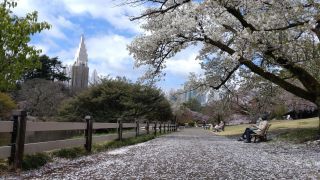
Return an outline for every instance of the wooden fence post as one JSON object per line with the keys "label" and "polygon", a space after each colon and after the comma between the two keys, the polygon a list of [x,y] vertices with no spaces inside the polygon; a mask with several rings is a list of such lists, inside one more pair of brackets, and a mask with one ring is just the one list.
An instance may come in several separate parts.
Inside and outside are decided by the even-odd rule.
{"label": "wooden fence post", "polygon": [[159,122],[159,132],[161,135],[162,131],[162,124],[163,123]]}
{"label": "wooden fence post", "polygon": [[139,127],[140,129],[139,124],[139,120],[136,120],[136,137],[140,136],[139,135]]}
{"label": "wooden fence post", "polygon": [[120,119],[118,119],[118,140],[122,141],[122,128],[123,128],[122,124],[122,120]]}
{"label": "wooden fence post", "polygon": [[146,124],[147,124],[146,129],[148,135],[149,133],[149,121],[147,121]]}
{"label": "wooden fence post", "polygon": [[93,126],[93,121],[90,116],[85,116],[86,126],[85,134],[86,144],[84,145],[87,152],[91,152],[92,146],[92,142]]}
{"label": "wooden fence post", "polygon": [[157,121],[155,121],[154,124],[154,134],[156,137],[157,133]]}
{"label": "wooden fence post", "polygon": [[176,133],[177,129],[177,115],[175,115],[174,118],[174,130]]}
{"label": "wooden fence post", "polygon": [[11,140],[11,155],[9,159],[10,168],[14,170],[21,169],[22,167],[23,156],[24,150],[25,137],[26,127],[26,115],[27,117],[26,111],[22,110],[16,110],[14,111],[13,112],[13,122],[14,120],[13,126],[13,130]]}

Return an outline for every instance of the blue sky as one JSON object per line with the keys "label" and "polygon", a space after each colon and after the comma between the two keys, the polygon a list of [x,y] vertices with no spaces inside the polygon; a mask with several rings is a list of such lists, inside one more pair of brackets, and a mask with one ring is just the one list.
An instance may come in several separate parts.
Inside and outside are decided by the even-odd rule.
{"label": "blue sky", "polygon": [[[135,68],[133,59],[129,54],[126,47],[136,35],[143,33],[143,31],[138,23],[129,21],[129,15],[137,15],[144,7],[117,6],[120,1],[110,0],[18,0],[18,6],[14,10],[15,13],[22,16],[31,11],[38,11],[39,21],[46,21],[52,25],[51,29],[42,32],[32,38],[31,44],[42,50],[44,54],[46,54],[52,57],[58,56],[61,61],[65,64],[73,64],[74,58],[80,39],[81,34],[84,34],[86,46],[88,51],[90,74],[96,69],[99,75],[124,76],[134,81],[144,73],[143,68]],[[191,47],[179,53],[167,63],[165,80],[158,83],[159,87],[166,91],[179,88],[186,80],[190,72],[201,73],[199,62],[194,60],[197,55],[198,47]]]}

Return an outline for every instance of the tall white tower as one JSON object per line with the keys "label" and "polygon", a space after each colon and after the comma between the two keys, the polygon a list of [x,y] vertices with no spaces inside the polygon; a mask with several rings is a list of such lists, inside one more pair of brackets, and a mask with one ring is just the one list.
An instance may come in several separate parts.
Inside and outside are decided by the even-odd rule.
{"label": "tall white tower", "polygon": [[80,41],[79,47],[75,56],[75,62],[73,66],[72,67],[72,73],[71,86],[73,91],[80,91],[88,87],[88,77],[89,69],[87,65],[88,63],[88,57],[86,47],[84,41],[84,37],[82,34]]}
{"label": "tall white tower", "polygon": [[98,74],[95,68],[94,70],[91,77],[91,81],[92,85],[97,85],[99,83],[99,79]]}

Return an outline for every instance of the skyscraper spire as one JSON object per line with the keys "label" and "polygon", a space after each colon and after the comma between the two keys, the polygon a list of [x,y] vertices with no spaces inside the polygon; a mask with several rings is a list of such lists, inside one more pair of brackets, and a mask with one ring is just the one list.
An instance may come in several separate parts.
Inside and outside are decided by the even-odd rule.
{"label": "skyscraper spire", "polygon": [[75,56],[75,62],[73,66],[72,67],[72,71],[71,86],[74,92],[80,91],[88,87],[88,77],[89,69],[87,63],[88,65],[88,57],[87,52],[84,41],[84,37],[82,34],[80,42],[79,47]]}
{"label": "skyscraper spire", "polygon": [[82,65],[87,66],[88,60],[88,56],[86,47],[84,41],[84,35],[81,35],[81,37],[79,47],[75,56],[76,59],[74,60],[76,61],[75,64],[79,66],[80,65]]}

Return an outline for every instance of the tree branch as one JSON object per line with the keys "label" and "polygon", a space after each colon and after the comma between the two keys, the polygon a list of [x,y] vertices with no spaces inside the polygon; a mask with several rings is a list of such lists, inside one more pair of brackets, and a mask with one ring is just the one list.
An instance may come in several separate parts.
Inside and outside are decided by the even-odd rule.
{"label": "tree branch", "polygon": [[314,98],[314,94],[310,93],[303,89],[288,82],[273,74],[269,72],[264,71],[264,70],[256,65],[251,61],[247,60],[243,58],[240,58],[240,62],[247,67],[253,72],[270,81],[276,84],[281,87],[287,91],[292,93],[299,97],[301,97],[310,101],[313,102],[317,99]]}
{"label": "tree branch", "polygon": [[221,83],[219,85],[215,86],[209,85],[210,88],[218,90],[220,87],[225,85],[225,84],[231,77],[236,70],[238,70],[239,66],[240,68],[240,62],[238,65],[233,68],[229,73],[228,71],[228,75],[222,80],[221,79]]}
{"label": "tree branch", "polygon": [[238,19],[244,28],[248,28],[252,31],[257,31],[257,29],[251,24],[246,21],[244,17],[241,13],[239,9],[235,9],[234,7],[223,6],[226,8],[227,12],[228,12],[233,15],[236,19]]}
{"label": "tree branch", "polygon": [[[314,94],[312,94],[301,88],[290,83],[271,73],[265,71],[260,67],[256,65],[251,61],[242,57],[237,61],[249,68],[251,71],[276,84],[299,97],[301,97],[309,100],[313,102],[315,101]],[[193,38],[193,40],[197,41],[206,42],[212,45],[217,47],[221,50],[229,54],[229,55],[233,55],[236,51],[226,45],[218,41],[215,41],[207,37],[208,38]],[[178,36],[182,37],[187,38],[184,36],[180,35]]]}
{"label": "tree branch", "polygon": [[166,5],[164,4],[168,1],[164,1],[159,9],[155,10],[149,11],[141,15],[136,17],[130,18],[131,21],[137,20],[145,17],[148,16],[156,14],[163,14],[171,10],[173,10],[182,5],[183,4],[184,4],[191,1],[192,0],[185,0],[179,3],[177,3],[171,6],[166,8],[167,9],[163,9],[161,8]]}
{"label": "tree branch", "polygon": [[264,29],[264,31],[276,31],[285,30],[299,26],[301,26],[309,22],[310,21],[304,21],[306,22],[302,22],[290,23],[289,25],[282,27],[276,28]]}
{"label": "tree branch", "polygon": [[317,94],[317,90],[320,89],[320,83],[309,73],[304,69],[292,63],[287,59],[282,57],[277,57],[273,54],[272,50],[270,51],[266,51],[265,54],[266,55],[272,58],[277,62],[283,67],[288,70],[294,75],[295,75],[308,91],[316,95]]}
{"label": "tree branch", "polygon": [[316,24],[315,28],[312,29],[312,30],[316,35],[319,41],[320,39],[320,19],[318,20],[317,21],[317,26]]}

